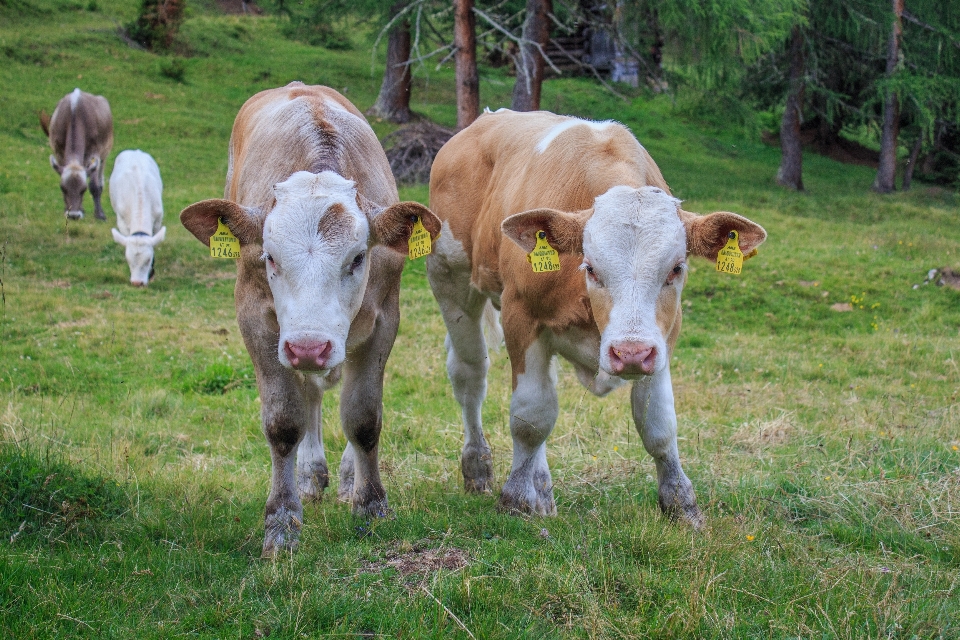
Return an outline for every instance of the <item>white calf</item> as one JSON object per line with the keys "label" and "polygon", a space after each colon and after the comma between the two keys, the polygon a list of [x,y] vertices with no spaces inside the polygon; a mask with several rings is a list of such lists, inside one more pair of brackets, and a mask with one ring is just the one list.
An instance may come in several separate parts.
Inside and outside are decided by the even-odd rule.
{"label": "white calf", "polygon": [[163,226],[162,183],[158,166],[150,155],[140,150],[125,150],[117,156],[109,182],[109,197],[117,218],[117,228],[112,229],[113,239],[125,247],[125,256],[131,271],[130,283],[135,286],[146,286],[154,274],[154,249],[165,237],[166,230]]}

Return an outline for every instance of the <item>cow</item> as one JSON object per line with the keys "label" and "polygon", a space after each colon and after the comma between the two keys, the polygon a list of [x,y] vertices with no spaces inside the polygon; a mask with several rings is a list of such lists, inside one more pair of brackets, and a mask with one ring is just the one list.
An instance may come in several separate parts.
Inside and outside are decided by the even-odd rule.
{"label": "cow", "polygon": [[382,147],[362,114],[345,98],[331,88],[294,83],[255,94],[241,107],[232,129],[224,199],[204,200],[181,212],[181,223],[206,245],[222,223],[239,241],[235,303],[240,332],[255,369],[261,404],[262,427],[271,450],[272,480],[266,504],[263,558],[297,548],[302,519],[302,501],[319,500],[329,480],[321,429],[322,395],[342,378],[340,418],[348,442],[340,461],[338,498],[351,503],[354,515],[385,516],[389,507],[378,469],[384,368],[398,332],[400,279],[411,234],[419,222],[436,239],[441,223],[424,205],[399,201],[397,188]]}
{"label": "cow", "polygon": [[64,200],[66,219],[83,219],[83,195],[88,185],[94,202],[96,219],[106,220],[101,203],[103,187],[104,164],[110,152],[113,142],[112,115],[108,101],[104,97],[86,93],[77,88],[73,92],[62,97],[50,118],[41,111],[40,122],[54,152],[50,157],[51,166],[61,177],[60,185]]}
{"label": "cow", "polygon": [[156,245],[164,240],[166,229],[163,225],[162,182],[157,164],[150,155],[140,150],[124,150],[116,157],[109,181],[109,195],[111,204],[117,216],[117,227],[111,230],[115,241],[125,247],[125,256],[130,269],[130,283],[135,286],[147,286],[154,275],[154,252]]}
{"label": "cow", "polygon": [[[671,193],[655,162],[624,125],[613,122],[595,122],[543,112],[522,113],[505,110],[484,114],[450,140],[437,155],[430,178],[430,208],[442,221],[441,235],[427,261],[427,275],[447,327],[447,370],[465,424],[461,468],[467,492],[491,492],[494,480],[491,453],[481,425],[481,405],[485,396],[488,362],[483,319],[497,316],[490,306],[498,308],[512,371],[510,422],[513,447],[512,467],[498,499],[498,508],[506,512],[548,516],[557,513],[545,443],[559,415],[554,355],[570,361],[582,386],[600,397],[630,380],[632,419],[657,468],[659,505],[664,514],[699,528],[704,522],[692,484],[682,470],[677,445],[677,426],[669,364],[681,325],[680,294],[687,276],[688,254],[714,260],[734,230],[739,236],[740,249],[748,254],[767,237],[762,227],[737,214],[722,212],[701,216],[683,210]],[[543,241],[558,252],[559,269],[534,273],[529,255]]]}

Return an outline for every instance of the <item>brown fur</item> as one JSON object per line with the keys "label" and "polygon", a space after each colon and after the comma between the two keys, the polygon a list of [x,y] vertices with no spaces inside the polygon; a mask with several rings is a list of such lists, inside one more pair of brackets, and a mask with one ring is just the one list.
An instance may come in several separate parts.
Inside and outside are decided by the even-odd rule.
{"label": "brown fur", "polygon": [[[600,131],[584,125],[568,129],[553,140],[542,154],[533,149],[553,127],[568,119],[546,112],[485,114],[450,140],[440,151],[432,168],[430,188],[431,210],[449,225],[454,238],[460,242],[472,262],[472,285],[481,292],[502,294],[502,324],[515,378],[524,371],[524,352],[545,327],[559,334],[572,326],[596,332],[608,322],[609,307],[593,309],[587,294],[584,276],[580,271],[583,226],[592,214],[594,199],[615,186],[653,186],[670,191],[656,163],[625,127],[613,122]],[[715,260],[729,229],[741,230],[741,249],[747,253],[766,238],[762,228],[735,214],[707,217],[677,210],[687,229],[688,252]],[[550,243],[560,251],[561,271],[534,274],[525,255],[532,249],[538,229],[546,229]],[[680,320],[663,318],[665,328],[679,327]],[[524,246],[503,240],[504,232]]]}

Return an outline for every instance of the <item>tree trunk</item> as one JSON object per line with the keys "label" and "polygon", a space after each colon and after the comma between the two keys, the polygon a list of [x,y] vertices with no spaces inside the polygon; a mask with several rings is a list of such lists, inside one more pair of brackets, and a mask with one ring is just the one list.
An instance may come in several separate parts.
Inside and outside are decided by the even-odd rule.
{"label": "tree trunk", "polygon": [[782,160],[777,175],[777,183],[788,188],[800,191],[804,189],[802,181],[802,147],[800,135],[801,131],[803,98],[805,89],[804,74],[805,63],[804,56],[804,38],[800,25],[795,25],[792,30],[790,48],[790,84],[780,130]]}
{"label": "tree trunk", "polygon": [[541,93],[544,65],[543,53],[549,41],[550,27],[549,14],[552,10],[552,0],[526,0],[526,14],[519,53],[519,58],[516,62],[516,80],[514,85],[511,109],[518,111],[534,111],[540,108]]}
{"label": "tree trunk", "polygon": [[[382,84],[376,102],[368,111],[368,115],[376,116],[393,123],[408,123],[412,117],[410,106],[412,76],[409,62],[411,47],[410,23],[405,19],[394,25],[389,34],[388,39],[386,67]],[[391,18],[396,16],[406,7],[406,2],[402,0],[391,6],[390,11]]]}
{"label": "tree trunk", "polygon": [[474,0],[454,0],[454,35],[456,78],[457,112],[457,130],[463,129],[473,122],[479,115],[479,82],[476,58],[476,40],[475,17],[473,12]]}
{"label": "tree trunk", "polygon": [[923,131],[921,130],[915,142],[908,159],[904,172],[902,186],[902,190],[905,191],[909,190],[911,186],[913,173],[921,151],[923,142]]}
{"label": "tree trunk", "polygon": [[[896,92],[890,91],[885,100],[883,114],[883,127],[881,137],[880,159],[877,173],[872,189],[879,193],[889,193],[895,190],[896,155],[897,142],[899,131],[899,100]],[[902,16],[904,8],[904,0],[892,0],[892,5],[894,17],[886,64],[886,74],[888,78],[894,75],[898,64],[902,32]]]}

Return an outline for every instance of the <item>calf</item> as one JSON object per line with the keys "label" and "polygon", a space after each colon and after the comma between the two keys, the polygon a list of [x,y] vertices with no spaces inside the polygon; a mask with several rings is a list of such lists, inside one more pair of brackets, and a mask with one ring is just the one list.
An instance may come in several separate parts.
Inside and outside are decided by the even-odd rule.
{"label": "calf", "polygon": [[166,229],[163,225],[162,184],[158,165],[150,155],[140,150],[126,150],[117,155],[109,181],[109,193],[111,204],[117,216],[117,227],[111,230],[115,241],[125,247],[125,256],[130,268],[130,283],[135,286],[146,286],[154,275],[154,249],[165,237]]}
{"label": "calf", "polygon": [[51,117],[41,112],[40,117],[41,126],[54,152],[50,157],[51,166],[61,177],[60,184],[65,203],[65,214],[68,219],[81,219],[83,215],[82,199],[88,185],[94,202],[96,219],[106,220],[101,203],[103,185],[104,163],[111,150],[113,141],[112,115],[109,104],[105,98],[84,92],[77,88],[59,101]]}
{"label": "calf", "polygon": [[[612,122],[594,122],[542,112],[522,113],[504,110],[485,114],[455,136],[439,151],[431,172],[430,207],[443,222],[441,236],[427,263],[428,277],[447,326],[448,373],[461,408],[465,431],[461,465],[467,491],[489,491],[493,480],[490,450],[482,431],[480,407],[486,392],[487,354],[480,322],[489,303],[501,309],[504,337],[512,368],[513,390],[510,411],[514,461],[498,502],[501,510],[552,516],[556,511],[545,443],[559,414],[553,356],[558,354],[571,362],[582,385],[601,397],[627,380],[632,381],[631,404],[634,423],[657,466],[660,509],[699,528],[703,520],[691,483],[681,468],[669,362],[681,325],[680,294],[686,278],[689,253],[714,260],[733,230],[738,233],[741,251],[748,252],[765,240],[765,230],[741,216],[720,211],[703,217],[682,210],[650,156],[623,125]],[[534,273],[529,257],[540,238],[559,252],[559,270]]]}
{"label": "calf", "polygon": [[261,402],[262,426],[272,453],[272,484],[265,511],[264,557],[296,548],[302,517],[302,500],[319,500],[329,481],[320,425],[322,394],[343,378],[340,406],[341,423],[348,442],[340,462],[338,495],[359,515],[384,515],[388,502],[378,471],[378,445],[381,428],[384,367],[396,337],[399,321],[399,285],[410,236],[418,219],[435,239],[441,224],[425,206],[411,202],[400,203],[394,179],[380,143],[359,110],[333,89],[296,83],[258,93],[243,105],[233,125],[224,200],[206,200],[187,207],[181,214],[182,224],[206,245],[222,223],[239,239],[235,302],[240,331],[254,365]]}

